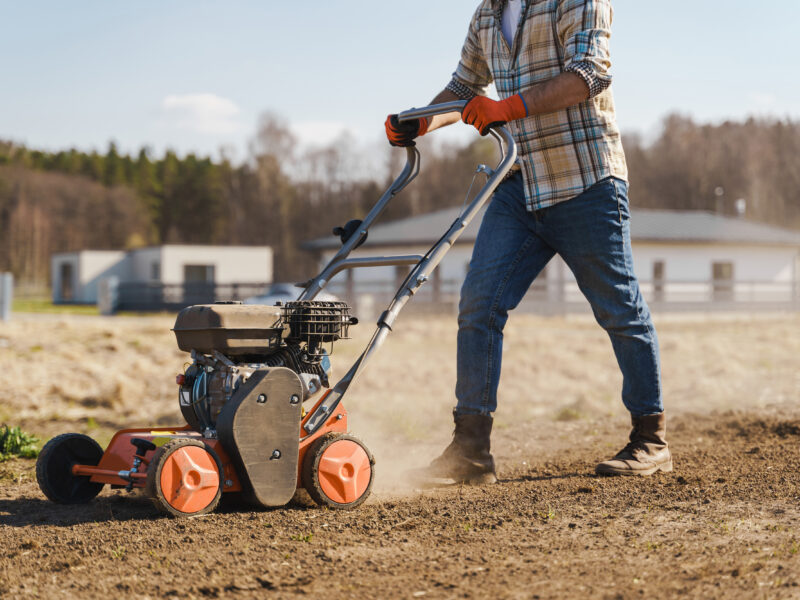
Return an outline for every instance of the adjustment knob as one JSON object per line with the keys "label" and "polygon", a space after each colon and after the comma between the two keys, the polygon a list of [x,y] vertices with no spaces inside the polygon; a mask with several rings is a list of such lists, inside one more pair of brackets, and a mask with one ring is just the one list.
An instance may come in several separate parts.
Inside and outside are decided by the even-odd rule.
{"label": "adjustment knob", "polygon": [[131,444],[134,445],[137,449],[136,455],[143,457],[145,456],[147,452],[156,450],[157,446],[148,440],[140,438],[131,438]]}
{"label": "adjustment knob", "polygon": [[[345,244],[352,236],[358,232],[360,227],[361,227],[362,221],[357,219],[349,220],[343,227],[336,227],[332,230],[334,235],[340,237],[342,244]],[[355,247],[360,247],[366,240],[369,235],[365,233],[364,235]]]}

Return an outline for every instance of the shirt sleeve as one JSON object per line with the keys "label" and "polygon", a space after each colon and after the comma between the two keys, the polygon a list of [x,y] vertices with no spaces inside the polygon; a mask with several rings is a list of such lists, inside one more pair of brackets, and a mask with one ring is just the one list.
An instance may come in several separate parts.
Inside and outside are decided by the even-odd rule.
{"label": "shirt sleeve", "polygon": [[493,79],[478,37],[478,26],[481,15],[481,8],[479,7],[472,19],[461,53],[461,58],[450,82],[446,88],[465,100],[477,95],[487,96],[489,85]]}
{"label": "shirt sleeve", "polygon": [[560,42],[564,50],[564,71],[575,73],[585,81],[589,89],[589,98],[595,97],[611,85],[612,77],[609,71],[611,66],[609,46],[613,13],[610,0],[560,0],[557,13],[557,26]]}

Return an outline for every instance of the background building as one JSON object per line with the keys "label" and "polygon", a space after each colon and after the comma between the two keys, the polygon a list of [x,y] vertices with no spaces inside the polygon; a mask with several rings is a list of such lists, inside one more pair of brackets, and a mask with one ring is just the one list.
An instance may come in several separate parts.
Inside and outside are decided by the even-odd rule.
{"label": "background building", "polygon": [[[800,233],[794,231],[700,211],[681,211],[634,209],[631,231],[636,271],[646,298],[654,309],[687,310],[710,308],[799,308],[798,280],[800,273]],[[454,208],[372,227],[367,242],[353,253],[353,257],[380,254],[424,254],[459,215]],[[521,304],[523,310],[550,312],[588,309],[571,272],[559,257],[554,257]],[[482,213],[470,225],[434,273],[432,279],[420,292],[420,299],[452,305],[457,302],[460,285],[466,272]],[[406,267],[384,267],[343,272],[328,287],[329,291],[355,301],[363,294],[374,295],[379,302],[392,295],[409,271]],[[331,237],[306,242],[305,248],[319,253],[321,265],[327,263],[340,246],[338,238]]]}
{"label": "background building", "polygon": [[100,281],[115,277],[119,287],[119,307],[132,309],[148,309],[136,304],[151,303],[166,305],[194,303],[194,300],[206,300],[235,292],[241,295],[260,293],[273,280],[273,252],[269,246],[220,246],[165,245],[125,251],[105,251],[87,250],[53,255],[51,259],[51,283],[54,303],[82,303],[93,304],[97,302]]}

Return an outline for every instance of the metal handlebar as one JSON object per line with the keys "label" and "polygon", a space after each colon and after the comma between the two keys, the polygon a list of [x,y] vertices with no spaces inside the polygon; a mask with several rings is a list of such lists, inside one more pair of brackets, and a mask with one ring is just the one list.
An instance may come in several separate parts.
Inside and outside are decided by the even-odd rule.
{"label": "metal handlebar", "polygon": [[402,122],[412,120],[416,118],[424,118],[452,112],[461,112],[466,105],[468,101],[461,100],[431,105],[420,108],[413,108],[405,111],[398,114],[398,121]]}
{"label": "metal handlebar", "polygon": [[[373,266],[402,265],[414,265],[408,277],[378,320],[378,327],[366,348],[344,376],[314,407],[303,427],[306,434],[311,435],[331,416],[349,387],[356,379],[370,358],[386,339],[399,312],[423,284],[489,198],[516,161],[517,151],[513,137],[504,126],[498,126],[489,130],[489,134],[500,144],[501,159],[496,168],[492,169],[481,166],[480,171],[484,172],[488,178],[484,186],[463,210],[440,240],[424,255],[348,258],[350,253],[366,235],[369,228],[383,211],[390,200],[415,178],[419,170],[419,154],[415,147],[407,147],[407,163],[403,171],[367,215],[358,230],[345,243],[319,275],[308,282],[298,300],[311,300],[321,291],[334,275],[346,269]],[[456,101],[408,110],[399,114],[398,119],[402,121],[448,113],[461,110],[467,102]]]}
{"label": "metal handlebar", "polygon": [[[390,200],[402,191],[419,173],[419,153],[415,146],[406,147],[407,159],[405,167],[364,219],[359,228],[345,243],[319,275],[303,284],[304,289],[297,300],[312,300],[327,284],[333,276],[342,270],[366,265],[360,260],[348,259],[349,254],[358,246],[371,226],[383,212]],[[496,168],[484,170],[489,178],[481,193],[476,197],[483,199],[479,202],[473,202],[465,212],[468,222],[512,167],[517,157],[516,145],[509,131],[502,125],[489,130],[489,134],[497,141],[500,149],[501,159]],[[461,111],[467,102],[461,100],[436,104],[420,108],[413,108],[398,114],[398,119],[404,121],[458,111]],[[409,263],[402,261],[393,264],[404,265]],[[390,261],[381,264],[392,264]]]}

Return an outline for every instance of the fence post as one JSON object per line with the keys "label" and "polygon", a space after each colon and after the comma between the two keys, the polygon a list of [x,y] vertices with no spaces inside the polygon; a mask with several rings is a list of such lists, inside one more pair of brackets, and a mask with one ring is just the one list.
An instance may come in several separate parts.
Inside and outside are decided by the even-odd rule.
{"label": "fence post", "polygon": [[13,295],[13,275],[10,273],[2,273],[0,276],[0,321],[9,321],[11,316],[11,311]]}
{"label": "fence post", "polygon": [[118,304],[118,291],[119,281],[116,275],[100,280],[98,287],[98,296],[97,305],[101,315],[109,316],[115,314]]}

